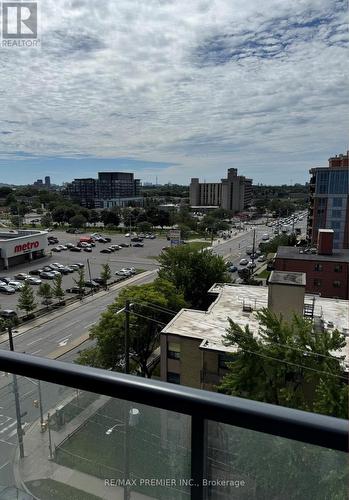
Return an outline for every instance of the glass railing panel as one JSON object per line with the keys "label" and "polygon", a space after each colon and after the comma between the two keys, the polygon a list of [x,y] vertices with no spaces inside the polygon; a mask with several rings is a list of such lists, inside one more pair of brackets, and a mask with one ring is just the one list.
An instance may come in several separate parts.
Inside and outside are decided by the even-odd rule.
{"label": "glass railing panel", "polygon": [[[9,374],[1,376],[0,397],[0,493],[0,498],[28,498],[32,495],[43,500],[75,498],[85,500],[95,500],[99,498],[124,498],[125,490],[131,500],[162,499],[184,500],[190,498],[190,428],[191,418],[185,415],[104,396],[18,376],[15,380],[18,396],[18,408],[16,413],[16,401],[13,376]],[[23,457],[21,457],[21,439],[23,443]],[[21,426],[16,425],[20,419]]]}
{"label": "glass railing panel", "polygon": [[232,499],[251,500],[270,500],[274,499],[303,500],[313,499],[322,500],[343,500],[347,499],[348,469],[347,455],[345,453],[267,434],[210,421],[207,424],[207,457],[205,467],[204,491],[208,500],[228,500]]}

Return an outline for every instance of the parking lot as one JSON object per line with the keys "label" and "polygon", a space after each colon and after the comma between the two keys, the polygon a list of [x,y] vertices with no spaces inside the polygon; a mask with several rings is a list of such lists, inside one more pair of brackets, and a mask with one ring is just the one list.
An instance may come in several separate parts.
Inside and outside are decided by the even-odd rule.
{"label": "parking lot", "polygon": [[[92,248],[92,253],[87,253],[82,248],[81,252],[73,252],[69,250],[65,250],[60,252],[51,252],[52,248],[57,245],[49,245],[47,252],[47,256],[32,262],[16,266],[6,271],[0,271],[0,277],[14,278],[17,273],[29,273],[29,271],[36,269],[41,269],[46,265],[53,263],[57,263],[70,266],[69,265],[82,262],[85,266],[85,273],[86,281],[89,280],[88,262],[92,279],[100,276],[102,264],[109,263],[113,277],[115,272],[125,267],[133,267],[137,269],[149,270],[157,268],[157,260],[149,258],[158,255],[163,247],[169,246],[169,242],[165,238],[147,239],[143,239],[144,247],[133,247],[123,248],[110,254],[101,253],[102,249],[107,248],[111,245],[122,243],[131,244],[130,239],[122,235],[112,236],[108,235],[112,241],[107,243],[102,243],[96,242],[96,246]],[[56,231],[49,233],[49,236],[54,236],[58,238],[60,244],[72,243],[76,245],[82,237],[90,235],[88,234],[69,234],[65,232]],[[13,295],[0,294],[0,303],[1,309],[12,309],[16,310],[17,306],[19,291]],[[67,289],[75,285],[74,280],[76,273],[63,275],[63,288]],[[40,287],[32,285],[34,292]],[[52,284],[52,280],[41,280],[45,282]],[[39,296],[36,302],[41,303],[41,299]]]}

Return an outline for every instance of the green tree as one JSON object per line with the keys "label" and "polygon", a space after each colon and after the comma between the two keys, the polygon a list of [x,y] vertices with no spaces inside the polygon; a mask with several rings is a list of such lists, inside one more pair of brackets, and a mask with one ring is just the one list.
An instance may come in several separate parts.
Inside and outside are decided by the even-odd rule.
{"label": "green tree", "polygon": [[79,295],[81,298],[84,294],[85,286],[85,273],[84,268],[80,268],[77,273],[77,278],[73,278],[73,280],[76,286],[78,287],[79,291]]}
{"label": "green tree", "polygon": [[96,347],[84,351],[79,359],[79,363],[115,370],[122,370],[124,359],[125,317],[120,311],[124,308],[126,299],[130,300],[132,304],[130,316],[130,358],[133,369],[138,371],[145,377],[151,377],[152,369],[148,367],[149,358],[159,344],[159,333],[163,327],[176,312],[186,304],[183,297],[171,283],[158,279],[153,283],[137,286],[126,287],[101,316],[99,323],[92,327],[90,337],[96,340]]}
{"label": "green tree", "polygon": [[35,310],[37,306],[32,288],[31,287],[28,282],[25,282],[23,288],[21,289],[18,301],[18,308],[26,312],[27,316],[33,311]]}
{"label": "green tree", "polygon": [[87,222],[87,220],[83,215],[79,214],[78,214],[76,215],[75,215],[69,219],[69,224],[73,227],[80,228],[85,226]]}
{"label": "green tree", "polygon": [[43,284],[40,284],[37,294],[37,295],[43,299],[42,303],[48,307],[52,298],[52,290],[50,284],[46,283],[41,283]]}
{"label": "green tree", "polygon": [[62,286],[62,275],[57,275],[54,280],[53,285],[52,292],[54,297],[60,302],[64,299],[65,293]]}
{"label": "green tree", "polygon": [[230,282],[231,279],[226,267],[224,260],[221,256],[214,255],[211,251],[207,250],[202,251],[194,249],[186,245],[183,245],[171,248],[161,253],[158,259],[160,266],[159,277],[169,281],[174,284],[177,289],[183,293],[185,299],[191,307],[199,309],[206,309],[211,301],[208,292],[209,288],[216,282]]}
{"label": "green tree", "polygon": [[146,221],[143,221],[138,223],[138,231],[141,233],[150,233],[153,229],[153,227],[151,223]]}
{"label": "green tree", "polygon": [[283,406],[312,411],[316,410],[334,416],[348,418],[348,392],[342,367],[343,356],[336,356],[331,353],[342,349],[346,344],[344,335],[336,330],[317,333],[312,322],[302,317],[295,315],[289,322],[267,309],[263,309],[256,314],[260,324],[258,336],[254,335],[248,325],[244,328],[229,319],[229,328],[225,337],[226,346],[235,346],[237,350],[228,366],[230,370],[221,383],[220,390],[229,394]]}
{"label": "green tree", "polygon": [[50,213],[47,213],[41,217],[41,224],[42,226],[47,228],[51,226],[52,222],[53,222],[52,217]]}
{"label": "green tree", "polygon": [[108,263],[105,264],[102,264],[101,279],[103,280],[105,288],[107,289],[108,287],[108,281],[112,278],[111,269]]}

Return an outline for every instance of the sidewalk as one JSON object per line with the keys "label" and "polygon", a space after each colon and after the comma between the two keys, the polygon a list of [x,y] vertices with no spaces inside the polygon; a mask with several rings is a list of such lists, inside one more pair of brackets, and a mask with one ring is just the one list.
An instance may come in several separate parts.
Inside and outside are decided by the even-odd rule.
{"label": "sidewalk", "polygon": [[[14,465],[14,474],[16,481],[18,487],[31,494],[26,484],[31,481],[39,481],[45,479],[51,479],[93,495],[104,500],[123,500],[124,496],[124,488],[115,486],[106,486],[104,480],[64,466],[59,465],[49,458],[49,438],[48,431],[42,433],[40,429],[40,421],[36,421],[25,434],[25,458],[20,460],[18,448],[17,450]],[[52,448],[53,450],[72,434],[78,430],[89,418],[105,405],[110,398],[106,396],[100,396],[96,401],[91,404],[71,421],[63,426],[60,431],[51,430]],[[131,492],[130,500],[153,500],[152,498],[135,492]],[[46,500],[44,497],[39,500]]]}

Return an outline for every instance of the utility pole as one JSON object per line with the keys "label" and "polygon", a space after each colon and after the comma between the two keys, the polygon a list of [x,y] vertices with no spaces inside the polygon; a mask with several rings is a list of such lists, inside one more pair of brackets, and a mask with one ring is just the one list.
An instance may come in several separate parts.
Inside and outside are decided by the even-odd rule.
{"label": "utility pole", "polygon": [[43,427],[44,419],[43,414],[42,397],[41,386],[41,382],[42,381],[38,380],[38,388],[39,400],[40,418],[41,428]]}
{"label": "utility pole", "polygon": [[[90,261],[88,257],[87,262],[89,277],[89,279],[92,284],[91,272],[90,265]],[[94,289],[92,285],[91,287],[91,292],[93,296],[94,293]]]}
{"label": "utility pole", "polygon": [[[129,417],[129,404],[126,400],[124,406],[125,420],[124,449],[125,466],[124,470],[125,474],[124,481],[125,479],[124,494],[124,500],[130,500],[130,492],[128,483],[130,472],[129,470],[130,454]],[[129,372],[129,355],[130,315],[130,301],[127,299],[125,303],[125,365],[124,370],[127,375]]]}
{"label": "utility pole", "polygon": [[[20,458],[24,458],[23,431],[22,427],[21,416],[19,396],[18,388],[17,375],[13,373],[13,384],[15,400],[15,406],[17,425],[17,432],[19,447],[20,454]],[[8,323],[8,330],[10,350],[14,353],[14,347],[12,333],[12,326]]]}

